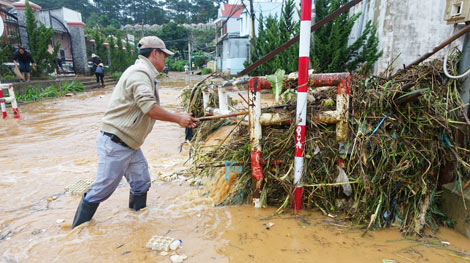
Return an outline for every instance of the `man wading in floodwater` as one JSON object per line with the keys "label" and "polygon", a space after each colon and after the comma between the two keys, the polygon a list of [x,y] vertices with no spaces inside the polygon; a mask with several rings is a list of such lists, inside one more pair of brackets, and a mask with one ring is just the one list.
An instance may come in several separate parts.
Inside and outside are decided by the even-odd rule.
{"label": "man wading in floodwater", "polygon": [[155,36],[141,38],[138,44],[139,50],[139,56],[134,65],[130,66],[122,75],[113,92],[107,111],[104,115],[100,132],[97,137],[98,166],[96,179],[82,199],[78,207],[73,221],[72,228],[91,220],[100,203],[111,196],[124,175],[130,185],[129,208],[138,211],[146,206],[147,193],[151,183],[147,161],[140,148],[147,136],[152,130],[155,120],[165,121],[178,123],[182,127],[194,128],[198,120],[185,113],[171,113],[159,106],[159,98],[156,79],[158,73],[162,71],[165,65],[165,58],[174,54],[167,49],[163,41]]}

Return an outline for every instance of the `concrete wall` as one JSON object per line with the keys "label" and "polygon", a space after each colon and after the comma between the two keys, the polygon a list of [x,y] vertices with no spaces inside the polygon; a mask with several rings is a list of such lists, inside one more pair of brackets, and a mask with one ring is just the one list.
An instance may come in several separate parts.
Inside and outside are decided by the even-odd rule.
{"label": "concrete wall", "polygon": [[[71,40],[69,36],[70,35],[65,34],[55,33],[53,37],[53,43],[60,42],[60,48],[59,50],[64,50],[66,60],[72,60],[72,53]],[[59,51],[58,55],[60,58],[60,51]]]}
{"label": "concrete wall", "polygon": [[[397,58],[392,66],[395,72],[405,64],[408,64],[420,57],[451,36],[453,32],[453,25],[447,25],[443,19],[446,1],[440,0],[414,1],[415,0],[364,0],[352,9],[351,14],[361,12],[365,9],[365,19],[363,25],[364,28],[367,21],[370,20],[377,25],[377,30],[380,43],[379,47],[384,53],[375,66],[374,71],[375,74],[383,72],[394,59]],[[360,18],[353,29],[351,41],[357,38],[359,32]],[[433,57],[442,57],[447,49],[442,50]]]}
{"label": "concrete wall", "polygon": [[230,18],[226,24],[227,28],[227,32],[228,34],[233,33],[240,33],[240,22],[241,22],[239,18]]}

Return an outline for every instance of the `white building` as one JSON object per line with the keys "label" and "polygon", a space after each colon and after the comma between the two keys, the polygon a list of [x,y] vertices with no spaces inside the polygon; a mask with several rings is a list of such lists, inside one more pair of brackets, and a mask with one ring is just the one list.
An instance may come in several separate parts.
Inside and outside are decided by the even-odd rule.
{"label": "white building", "polygon": [[[250,42],[252,29],[250,12],[243,5],[221,4],[219,11],[217,20],[215,22],[218,30],[216,38],[217,46],[216,51],[217,71],[226,72],[233,76],[244,69],[244,63],[248,60],[250,51]],[[265,17],[273,16],[280,18],[282,7],[282,2],[254,2],[253,7],[255,15],[255,35],[258,35],[258,19],[261,13]]]}

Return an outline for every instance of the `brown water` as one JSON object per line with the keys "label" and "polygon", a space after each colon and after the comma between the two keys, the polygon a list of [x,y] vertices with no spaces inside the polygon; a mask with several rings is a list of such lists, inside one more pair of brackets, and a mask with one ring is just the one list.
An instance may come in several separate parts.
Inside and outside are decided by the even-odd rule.
{"label": "brown water", "polygon": [[[248,206],[234,207],[213,207],[213,199],[202,194],[207,190],[189,186],[185,179],[174,175],[169,181],[167,175],[182,169],[187,156],[187,152],[179,153],[179,147],[184,137],[184,130],[174,124],[158,122],[142,148],[148,160],[152,177],[154,181],[148,196],[148,207],[145,211],[135,212],[127,208],[129,188],[125,180],[110,198],[101,204],[91,222],[72,231],[69,227],[80,198],[63,193],[65,187],[81,179],[94,179],[96,164],[95,139],[99,129],[100,121],[110,97],[111,88],[77,95],[71,98],[62,98],[20,106],[21,119],[0,120],[0,162],[3,168],[0,177],[0,262],[170,262],[169,256],[163,256],[144,247],[152,235],[165,235],[182,239],[184,245],[177,252],[188,256],[185,262],[379,262],[391,258],[397,262],[469,262],[451,255],[458,251],[470,251],[470,241],[451,230],[443,228],[438,234],[420,240],[404,239],[396,229],[369,232],[363,239],[361,230],[354,229],[347,222],[323,216],[315,212],[303,212],[299,217],[289,213],[272,218],[273,208],[258,210]],[[164,106],[173,110],[179,110],[176,100],[187,76],[170,73],[171,78],[161,81],[161,100]],[[452,244],[444,248],[439,241],[447,241]],[[186,82],[194,82],[201,77],[194,77]],[[265,228],[267,223],[275,223],[270,229]],[[460,255],[470,257],[470,253]]]}

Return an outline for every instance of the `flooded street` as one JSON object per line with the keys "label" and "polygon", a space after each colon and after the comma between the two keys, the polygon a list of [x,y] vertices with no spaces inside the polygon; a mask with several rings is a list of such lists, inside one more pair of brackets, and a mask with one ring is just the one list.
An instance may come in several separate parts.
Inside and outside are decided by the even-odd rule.
{"label": "flooded street", "polygon": [[[324,216],[317,212],[304,211],[300,216],[295,217],[289,213],[273,217],[274,208],[257,210],[249,206],[229,207],[214,207],[212,198],[202,195],[207,190],[190,186],[185,179],[176,176],[171,180],[163,180],[166,176],[184,169],[188,153],[178,151],[184,139],[184,130],[176,124],[157,122],[142,148],[147,159],[153,182],[148,194],[147,209],[137,212],[128,208],[129,185],[124,179],[112,196],[100,205],[91,222],[73,230],[69,228],[81,197],[64,193],[64,188],[80,180],[93,180],[96,173],[97,160],[95,143],[101,120],[113,88],[108,88],[72,96],[19,106],[21,116],[19,120],[12,118],[10,108],[8,120],[0,120],[0,162],[3,168],[0,177],[0,262],[171,262],[169,258],[145,247],[149,239],[156,234],[182,239],[183,243],[177,253],[189,256],[184,262],[369,262],[383,263],[387,258],[393,262],[470,262],[470,253],[466,254],[467,259],[457,256],[457,252],[470,252],[470,241],[452,230],[443,228],[436,234],[428,231],[429,236],[422,239],[403,238],[397,228],[368,232],[365,237],[361,237],[363,231],[352,227],[348,222]],[[163,107],[180,112],[177,99],[183,87],[201,80],[204,76],[190,76],[171,72],[169,78],[160,81],[160,97]],[[270,229],[265,226],[269,223],[275,223]],[[450,242],[449,247],[440,241]]]}

